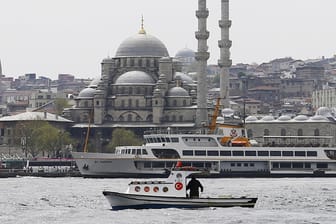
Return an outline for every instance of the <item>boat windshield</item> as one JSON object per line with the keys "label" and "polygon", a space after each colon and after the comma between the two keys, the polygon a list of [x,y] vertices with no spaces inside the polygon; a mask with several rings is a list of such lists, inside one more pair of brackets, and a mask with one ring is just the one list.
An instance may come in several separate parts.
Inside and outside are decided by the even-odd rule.
{"label": "boat windshield", "polygon": [[168,148],[161,149],[157,148],[153,148],[152,151],[155,157],[156,156],[157,158],[164,159],[176,159],[180,158],[180,157],[178,153],[175,149],[166,149]]}

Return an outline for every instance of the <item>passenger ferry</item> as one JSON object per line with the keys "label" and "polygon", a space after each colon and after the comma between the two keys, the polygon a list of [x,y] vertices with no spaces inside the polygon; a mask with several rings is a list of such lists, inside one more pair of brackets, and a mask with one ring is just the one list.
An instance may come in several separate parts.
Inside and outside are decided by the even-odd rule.
{"label": "passenger ferry", "polygon": [[[336,176],[336,149],[328,147],[264,147],[251,145],[247,138],[241,137],[243,131],[238,128],[231,127],[231,136],[224,133],[224,135],[195,133],[197,134],[185,133],[187,134],[172,133],[168,130],[166,133],[144,134],[145,145],[141,146],[123,146],[117,147],[114,154],[108,153],[97,153],[73,152],[72,154],[82,175],[86,177],[167,177],[170,169],[174,166],[177,159],[181,160],[185,166],[191,166],[202,169],[208,169],[211,177],[294,177],[323,176]],[[237,131],[232,134],[232,130]]]}

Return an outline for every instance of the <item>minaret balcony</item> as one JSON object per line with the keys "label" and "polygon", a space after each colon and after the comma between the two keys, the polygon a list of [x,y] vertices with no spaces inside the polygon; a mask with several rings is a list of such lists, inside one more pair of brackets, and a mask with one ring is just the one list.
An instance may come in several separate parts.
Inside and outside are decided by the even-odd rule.
{"label": "minaret balcony", "polygon": [[232,45],[232,41],[230,40],[219,40],[218,43],[219,48],[230,48]]}
{"label": "minaret balcony", "polygon": [[198,61],[203,61],[208,60],[210,55],[209,52],[195,52],[195,59]]}
{"label": "minaret balcony", "polygon": [[201,40],[205,40],[209,38],[209,32],[207,31],[196,31],[195,34],[196,39]]}
{"label": "minaret balcony", "polygon": [[231,67],[232,65],[232,60],[228,59],[224,60],[218,60],[218,66],[222,68],[223,67]]}
{"label": "minaret balcony", "polygon": [[222,28],[230,28],[232,24],[232,21],[230,20],[226,20],[222,21],[224,20],[219,20],[219,27]]}
{"label": "minaret balcony", "polygon": [[196,17],[199,18],[207,18],[209,16],[209,12],[208,9],[204,9],[206,10],[197,10],[196,13]]}

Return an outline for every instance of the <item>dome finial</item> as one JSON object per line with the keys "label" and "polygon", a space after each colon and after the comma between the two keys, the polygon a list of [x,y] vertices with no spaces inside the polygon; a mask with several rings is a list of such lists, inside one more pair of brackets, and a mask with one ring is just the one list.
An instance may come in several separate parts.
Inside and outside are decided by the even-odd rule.
{"label": "dome finial", "polygon": [[142,14],[141,23],[141,30],[140,28],[139,34],[146,34],[146,31],[144,29],[144,19]]}

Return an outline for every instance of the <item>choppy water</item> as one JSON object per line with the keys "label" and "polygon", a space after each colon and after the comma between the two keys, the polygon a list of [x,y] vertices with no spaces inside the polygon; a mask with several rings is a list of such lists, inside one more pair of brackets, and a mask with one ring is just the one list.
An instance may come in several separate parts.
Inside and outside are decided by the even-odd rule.
{"label": "choppy water", "polygon": [[0,224],[35,223],[115,223],[174,223],[178,224],[185,223],[302,223],[336,223],[336,178],[306,178],[296,179],[292,178],[266,179],[200,179],[205,187],[204,195],[213,196],[223,195],[242,196],[255,196],[259,198],[255,208],[217,208],[188,210],[184,209],[132,210],[112,211],[107,201],[102,194],[103,190],[125,191],[130,179],[94,179],[72,178],[47,178],[24,177],[16,178],[0,179]]}

